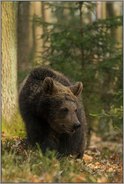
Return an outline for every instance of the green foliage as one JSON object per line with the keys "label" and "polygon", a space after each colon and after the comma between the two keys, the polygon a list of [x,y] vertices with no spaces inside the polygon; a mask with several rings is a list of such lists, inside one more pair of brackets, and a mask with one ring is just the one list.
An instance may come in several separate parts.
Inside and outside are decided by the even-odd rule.
{"label": "green foliage", "polygon": [[[32,149],[25,150],[21,150],[19,153],[15,148],[13,151],[14,145],[13,147],[14,143],[13,140],[11,144],[10,144],[11,141],[9,139],[9,144],[8,145],[8,141],[4,142],[2,152],[2,181],[5,182],[72,182],[76,181],[76,175],[80,173],[80,176],[83,172],[83,171],[87,173],[87,175],[90,174],[84,170],[86,169],[83,169],[83,161],[76,161],[72,158],[64,158],[60,160],[56,160],[56,154],[53,152],[48,151],[44,156],[39,148],[34,150]],[[96,181],[95,178],[89,175],[90,176],[83,179],[81,180],[84,181]],[[81,169],[82,167],[82,171],[80,171]]]}
{"label": "green foliage", "polygon": [[[92,114],[91,119],[99,114],[103,117],[104,115],[104,119],[101,123],[100,117],[96,128],[98,132],[101,131],[99,124],[104,125],[102,131],[105,132],[109,132],[111,128],[107,125],[111,122],[119,128],[122,126],[122,60],[122,50],[121,45],[117,41],[114,33],[119,26],[122,26],[122,17],[110,17],[106,19],[97,19],[95,16],[95,3],[87,2],[71,2],[45,3],[52,12],[55,19],[53,23],[44,22],[44,20],[40,17],[35,17],[34,21],[35,20],[38,26],[43,26],[45,33],[41,37],[44,42],[44,46],[43,51],[41,54],[44,65],[49,62],[49,65],[53,67],[53,68],[62,72],[66,75],[73,80],[78,81],[78,80],[82,81],[84,85],[84,89],[83,96],[86,109],[88,115]],[[88,18],[91,14],[95,19],[90,21]],[[115,113],[118,108],[119,114]],[[87,9],[89,11],[84,11]]]}
{"label": "green foliage", "polygon": [[[121,172],[122,154],[121,144],[115,143],[117,144],[111,143],[109,146],[108,142],[105,148],[103,147],[100,140],[99,144],[96,150],[90,149],[84,155],[83,159],[76,159],[71,156],[58,159],[56,158],[57,154],[55,151],[48,151],[44,156],[41,151],[38,144],[37,147],[29,147],[25,139],[23,139],[24,135],[24,126],[19,114],[17,113],[8,125],[4,120],[2,123],[2,139],[2,150],[1,155],[2,155],[1,159],[2,167],[2,182],[6,183],[7,182],[13,183],[15,182],[20,183],[18,182],[40,183],[53,182],[57,183],[58,182],[73,182],[78,183],[87,182],[92,183],[103,182],[103,176],[104,178],[104,182],[108,183],[111,182],[122,181],[120,176]],[[102,145],[102,151],[100,150]],[[115,168],[115,171],[111,169]],[[23,133],[20,131],[23,130]],[[91,142],[95,145],[95,143]]]}
{"label": "green foliage", "polygon": [[[62,158],[59,161],[56,157],[56,153],[49,151],[44,156],[38,146],[35,148],[25,148],[24,144],[22,139],[18,140],[19,139],[11,139],[3,139],[2,144],[2,182],[26,182],[33,183],[40,182],[38,183],[55,182],[73,182],[78,183],[87,182],[92,183],[103,182],[102,176],[104,178],[104,182],[108,183],[111,182],[121,181],[120,175],[121,173],[120,166],[120,160],[122,163],[122,154],[123,153],[119,152],[118,146],[114,145],[114,148],[112,145],[107,147],[103,148],[101,154],[98,154],[92,150],[90,150],[88,155],[84,154],[84,159],[75,159],[71,156]],[[111,158],[116,156],[116,160]]]}

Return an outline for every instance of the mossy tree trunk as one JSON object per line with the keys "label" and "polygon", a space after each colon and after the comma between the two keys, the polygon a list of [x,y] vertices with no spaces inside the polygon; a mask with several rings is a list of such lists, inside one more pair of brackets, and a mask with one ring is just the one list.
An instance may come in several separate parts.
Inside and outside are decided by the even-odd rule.
{"label": "mossy tree trunk", "polygon": [[17,24],[16,20],[17,14],[17,2],[2,2],[2,114],[4,119],[9,122],[13,114],[14,114],[17,103],[17,34],[16,36],[17,30]]}

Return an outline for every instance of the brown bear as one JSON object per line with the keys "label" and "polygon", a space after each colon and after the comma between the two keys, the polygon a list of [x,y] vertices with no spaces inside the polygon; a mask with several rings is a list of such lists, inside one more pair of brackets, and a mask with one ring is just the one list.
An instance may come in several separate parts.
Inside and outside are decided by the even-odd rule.
{"label": "brown bear", "polygon": [[86,123],[85,114],[83,108],[80,103],[79,97],[82,91],[83,87],[82,82],[77,82],[74,86],[69,80],[69,79],[62,74],[56,71],[49,68],[42,67],[38,67],[33,70],[26,79],[21,88],[19,96],[19,105],[21,114],[25,124],[27,135],[27,139],[30,144],[34,145],[37,143],[39,144],[43,153],[48,149],[51,150],[55,150],[61,155],[74,155],[79,158],[83,156],[86,144]]}

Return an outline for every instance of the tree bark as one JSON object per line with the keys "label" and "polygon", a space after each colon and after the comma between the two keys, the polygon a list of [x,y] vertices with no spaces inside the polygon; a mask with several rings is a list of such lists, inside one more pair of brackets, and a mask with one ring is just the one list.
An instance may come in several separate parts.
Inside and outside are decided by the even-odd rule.
{"label": "tree bark", "polygon": [[[108,18],[111,17],[121,16],[122,14],[122,2],[107,2],[106,6],[107,10],[107,16]],[[122,39],[123,41],[122,34],[122,26],[119,26],[119,27],[111,31],[113,38],[114,36],[116,40],[119,44],[116,46],[120,48],[122,45]]]}
{"label": "tree bark", "polygon": [[30,6],[30,2],[26,1],[28,2],[19,2],[18,5],[18,69],[21,71],[25,71],[25,68],[28,69],[31,63],[31,61],[29,61],[30,55],[31,46],[30,43],[29,38],[30,40],[30,29],[29,24],[30,26],[30,21],[31,21],[29,16]]}
{"label": "tree bark", "polygon": [[10,121],[11,118],[15,111],[15,108],[17,104],[17,33],[16,25],[17,25],[16,19],[17,15],[17,2],[2,2],[2,113],[3,117],[6,121]]}

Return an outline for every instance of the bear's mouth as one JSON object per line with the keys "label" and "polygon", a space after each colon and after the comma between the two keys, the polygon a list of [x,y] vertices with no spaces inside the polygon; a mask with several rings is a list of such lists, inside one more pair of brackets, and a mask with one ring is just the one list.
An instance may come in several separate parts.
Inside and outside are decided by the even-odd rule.
{"label": "bear's mouth", "polygon": [[70,131],[72,134],[76,132],[76,131],[80,129],[80,126],[76,127],[72,127]]}
{"label": "bear's mouth", "polygon": [[64,133],[71,135],[75,133],[79,128],[77,129],[73,127],[65,127],[65,125],[62,125],[61,131]]}
{"label": "bear's mouth", "polygon": [[70,133],[70,135],[72,135],[77,131],[74,130],[73,129]]}
{"label": "bear's mouth", "polygon": [[62,129],[63,133],[70,134],[72,134],[76,131],[72,128],[71,128],[67,127],[69,128],[65,127],[66,126],[62,124]]}
{"label": "bear's mouth", "polygon": [[75,131],[77,130],[73,129],[71,131],[72,134],[76,132]]}
{"label": "bear's mouth", "polygon": [[73,129],[67,130],[64,132],[68,134],[70,135],[73,135],[76,131],[76,130],[72,128]]}

